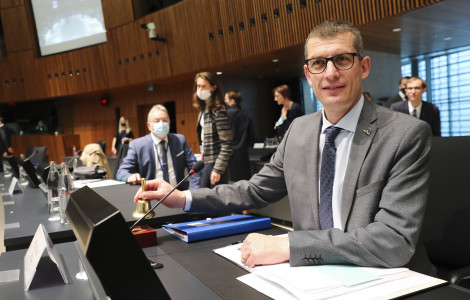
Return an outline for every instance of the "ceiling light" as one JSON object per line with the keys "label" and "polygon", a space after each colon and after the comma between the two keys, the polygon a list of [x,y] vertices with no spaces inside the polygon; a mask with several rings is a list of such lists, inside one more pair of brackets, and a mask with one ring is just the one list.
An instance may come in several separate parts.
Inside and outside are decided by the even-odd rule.
{"label": "ceiling light", "polygon": [[398,28],[400,27],[392,29],[392,32],[398,32],[402,31],[402,28]]}
{"label": "ceiling light", "polygon": [[220,75],[224,74],[220,71],[215,73],[218,75]]}
{"label": "ceiling light", "polygon": [[447,41],[454,39],[451,37],[446,37],[442,40]]}
{"label": "ceiling light", "polygon": [[280,60],[276,58],[277,59],[272,59],[273,64],[274,63],[276,63]]}

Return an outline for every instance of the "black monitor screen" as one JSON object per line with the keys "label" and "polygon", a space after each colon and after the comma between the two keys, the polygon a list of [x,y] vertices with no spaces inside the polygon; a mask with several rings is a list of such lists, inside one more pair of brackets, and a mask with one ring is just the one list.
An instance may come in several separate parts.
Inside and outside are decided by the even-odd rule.
{"label": "black monitor screen", "polygon": [[7,158],[7,160],[11,167],[14,178],[15,176],[18,180],[20,178],[20,174],[18,162],[18,158],[13,156],[11,156]]}
{"label": "black monitor screen", "polygon": [[33,188],[38,188],[40,184],[40,181],[36,173],[36,170],[34,166],[32,165],[31,160],[27,159],[22,162],[23,169],[25,170],[25,171],[30,184]]}
{"label": "black monitor screen", "polygon": [[86,186],[71,194],[70,200],[66,208],[66,212],[78,242],[89,263],[97,275],[107,295],[112,299],[170,299],[165,289],[129,228],[119,210],[91,189]]}

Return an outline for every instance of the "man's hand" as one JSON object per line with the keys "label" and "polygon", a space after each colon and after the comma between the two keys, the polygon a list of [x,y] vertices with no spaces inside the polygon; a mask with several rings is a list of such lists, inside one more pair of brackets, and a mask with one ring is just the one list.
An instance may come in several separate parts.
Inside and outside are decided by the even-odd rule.
{"label": "man's hand", "polygon": [[221,174],[214,171],[211,171],[211,175],[210,179],[211,181],[211,185],[215,185],[216,183],[220,181],[221,177]]}
{"label": "man's hand", "polygon": [[[165,181],[160,179],[154,179],[146,182],[145,192],[142,192],[142,187],[138,190],[134,198],[134,202],[137,203],[138,200],[143,198],[149,200],[155,200],[159,201],[169,192],[174,188],[171,185]],[[184,192],[176,189],[167,199],[161,203],[170,208],[184,208],[186,203],[186,196]]]}
{"label": "man's hand", "polygon": [[290,257],[290,254],[288,244],[288,237],[274,237],[256,233],[252,233],[247,236],[241,247],[241,262],[251,268],[255,267],[257,265],[268,265],[282,263],[288,261]]}
{"label": "man's hand", "polygon": [[140,184],[141,180],[141,177],[139,173],[135,173],[131,175],[130,175],[127,180],[127,183],[134,184]]}

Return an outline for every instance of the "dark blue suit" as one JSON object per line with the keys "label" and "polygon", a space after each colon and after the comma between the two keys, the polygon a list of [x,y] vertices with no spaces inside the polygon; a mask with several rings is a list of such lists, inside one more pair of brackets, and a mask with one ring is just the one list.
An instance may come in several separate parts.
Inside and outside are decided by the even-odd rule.
{"label": "dark blue suit", "polygon": [[[431,127],[433,136],[441,136],[441,131],[440,112],[437,106],[431,103],[424,101],[422,101],[421,113],[419,119],[424,121],[428,123]],[[400,112],[405,113],[409,115],[408,100],[394,103],[389,107],[393,110]]]}
{"label": "dark blue suit", "polygon": [[[156,165],[154,147],[154,143],[150,134],[134,140],[130,142],[127,155],[120,166],[116,176],[117,180],[126,181],[129,176],[135,173],[139,173],[143,179],[145,177],[148,180],[156,178]],[[174,170],[177,182],[181,181],[185,175],[185,169],[191,169],[196,161],[196,159],[191,149],[186,142],[184,135],[168,133],[168,145],[171,155]],[[198,173],[191,176],[189,186],[190,189],[194,189],[199,188],[200,175]],[[188,189],[188,185],[187,182],[181,185],[179,189],[184,190]]]}

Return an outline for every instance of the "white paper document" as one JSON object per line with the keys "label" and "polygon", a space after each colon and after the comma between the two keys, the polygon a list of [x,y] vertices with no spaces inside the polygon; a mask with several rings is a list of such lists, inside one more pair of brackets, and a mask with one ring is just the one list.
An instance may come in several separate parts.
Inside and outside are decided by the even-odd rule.
{"label": "white paper document", "polygon": [[213,251],[252,273],[236,278],[264,294],[274,299],[388,299],[391,295],[395,296],[402,295],[425,288],[444,283],[445,281],[411,271],[406,268],[372,268],[347,265],[331,265],[291,267],[288,263],[266,266],[258,266],[250,269],[241,263],[240,243],[213,250]]}
{"label": "white paper document", "polygon": [[108,186],[124,184],[126,182],[109,179],[108,180],[98,179],[86,179],[84,180],[74,180],[74,188],[77,189],[87,186],[91,188],[103,187]]}

